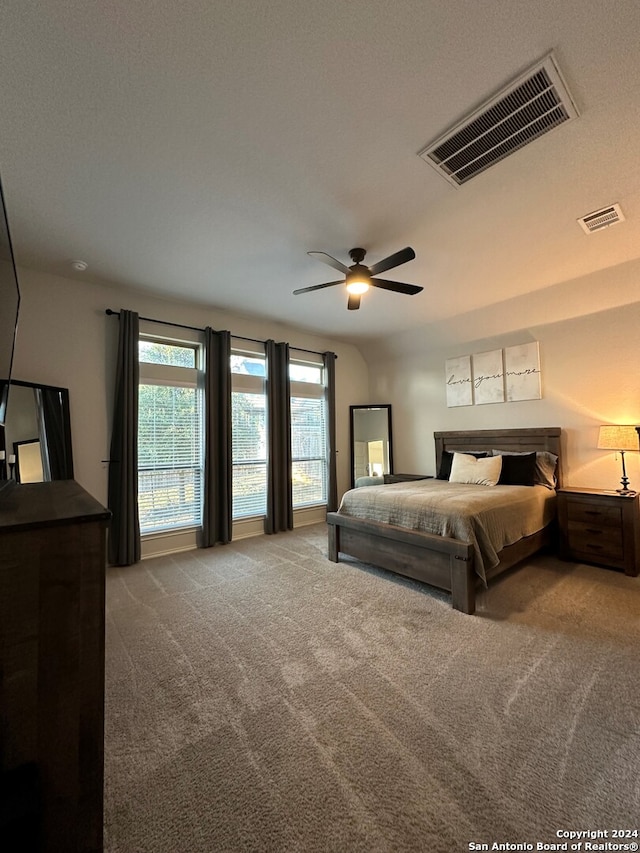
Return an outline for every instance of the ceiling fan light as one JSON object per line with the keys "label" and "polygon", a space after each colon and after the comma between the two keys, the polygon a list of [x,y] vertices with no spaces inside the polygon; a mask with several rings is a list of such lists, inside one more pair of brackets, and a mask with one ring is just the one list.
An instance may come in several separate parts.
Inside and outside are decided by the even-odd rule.
{"label": "ceiling fan light", "polygon": [[369,288],[369,278],[365,271],[353,271],[346,276],[346,287],[348,292],[353,295],[361,295],[367,292]]}
{"label": "ceiling fan light", "polygon": [[350,294],[355,295],[359,295],[363,294],[367,292],[369,288],[369,284],[365,281],[359,280],[349,281],[347,284],[347,290]]}

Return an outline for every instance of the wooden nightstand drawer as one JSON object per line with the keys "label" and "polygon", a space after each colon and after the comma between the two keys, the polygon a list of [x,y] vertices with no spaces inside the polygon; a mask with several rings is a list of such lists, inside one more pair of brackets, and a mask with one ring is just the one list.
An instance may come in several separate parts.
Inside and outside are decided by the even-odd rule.
{"label": "wooden nightstand drawer", "polygon": [[581,522],[591,526],[607,526],[620,527],[621,523],[621,510],[619,506],[605,506],[590,502],[569,498],[567,501],[567,507],[568,517],[570,522]]}
{"label": "wooden nightstand drawer", "polygon": [[569,547],[572,552],[590,555],[592,559],[596,557],[609,560],[618,561],[622,560],[624,555],[622,531],[618,517],[618,527],[605,525],[599,526],[592,524],[572,521],[570,517],[568,524],[568,537]]}
{"label": "wooden nightstand drawer", "polygon": [[624,496],[615,492],[591,489],[563,488],[558,490],[558,516],[560,535],[560,555],[566,559],[588,562],[623,570],[628,575],[637,576],[640,568],[640,516],[638,495]]}

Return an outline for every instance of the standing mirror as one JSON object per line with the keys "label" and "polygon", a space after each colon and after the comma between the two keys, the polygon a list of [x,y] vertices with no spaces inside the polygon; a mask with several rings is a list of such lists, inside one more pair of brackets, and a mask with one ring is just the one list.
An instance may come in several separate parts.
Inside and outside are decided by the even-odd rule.
{"label": "standing mirror", "polygon": [[381,478],[386,474],[393,474],[393,468],[391,408],[390,404],[364,406],[356,405],[350,407],[351,480],[352,489],[361,478]]}
{"label": "standing mirror", "polygon": [[20,483],[29,483],[74,478],[73,467],[68,389],[64,388],[12,380],[10,386],[9,402],[4,429],[0,429],[0,449],[4,449],[6,462],[5,474]]}

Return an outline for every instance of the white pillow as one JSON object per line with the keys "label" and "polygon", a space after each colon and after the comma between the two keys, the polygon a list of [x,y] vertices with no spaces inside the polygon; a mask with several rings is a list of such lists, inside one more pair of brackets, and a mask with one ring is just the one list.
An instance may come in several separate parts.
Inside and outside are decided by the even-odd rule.
{"label": "white pillow", "polygon": [[482,458],[460,453],[454,453],[449,481],[454,483],[473,484],[492,486],[496,485],[500,476],[502,465],[501,456],[495,456]]}

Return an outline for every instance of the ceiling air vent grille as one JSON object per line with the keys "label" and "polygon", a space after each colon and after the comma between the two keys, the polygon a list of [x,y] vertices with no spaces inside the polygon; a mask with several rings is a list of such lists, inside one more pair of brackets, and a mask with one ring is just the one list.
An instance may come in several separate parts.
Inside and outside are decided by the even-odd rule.
{"label": "ceiling air vent grille", "polygon": [[625,220],[625,218],[618,204],[614,204],[589,214],[577,220],[582,229],[589,234]]}
{"label": "ceiling air vent grille", "polygon": [[464,184],[473,177],[559,125],[578,116],[577,110],[551,54],[450,130],[420,152],[419,156],[436,169],[451,183],[457,186]]}

